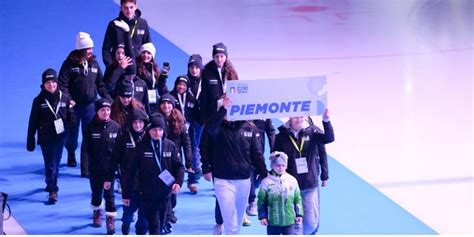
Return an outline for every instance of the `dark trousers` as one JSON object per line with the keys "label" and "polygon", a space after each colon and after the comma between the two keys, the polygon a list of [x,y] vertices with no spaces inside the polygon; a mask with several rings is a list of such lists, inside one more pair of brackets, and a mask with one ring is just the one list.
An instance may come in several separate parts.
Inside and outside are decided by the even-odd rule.
{"label": "dark trousers", "polygon": [[140,203],[140,209],[143,210],[146,221],[148,226],[149,234],[152,235],[161,235],[161,232],[164,221],[165,215],[167,213],[169,198],[167,195],[166,197],[157,200],[151,199],[142,199]]}
{"label": "dark trousers", "polygon": [[216,224],[222,225],[223,224],[223,220],[222,215],[220,209],[219,203],[218,202],[216,197],[215,206],[215,220]]}
{"label": "dark trousers", "polygon": [[131,192],[130,201],[130,205],[128,206],[123,206],[122,224],[126,225],[130,225],[133,220],[133,216],[136,211],[138,210],[138,217],[135,226],[137,235],[142,235],[146,234],[147,230],[147,225],[145,217],[142,209],[139,209],[140,203],[140,199],[139,192],[135,190]]}
{"label": "dark trousers", "polygon": [[254,168],[252,168],[251,171],[251,178],[250,176],[251,184],[251,188],[248,201],[249,203],[254,202],[255,202],[256,196],[256,188],[257,190],[260,186],[261,182],[262,179],[258,179],[257,181]]}
{"label": "dark trousers", "polygon": [[276,226],[268,225],[267,228],[267,235],[294,235],[294,229],[293,225],[285,226]]}
{"label": "dark trousers", "polygon": [[[81,131],[83,137],[85,130],[86,126],[91,122],[95,114],[95,108],[94,103],[91,103],[87,105],[75,105],[74,108],[77,120],[76,121],[76,126],[69,131],[67,139],[65,146],[68,152],[71,153],[75,152],[78,146],[79,127],[81,124]],[[84,156],[81,146],[81,171],[87,172],[88,162],[88,157]]]}
{"label": "dark trousers", "polygon": [[192,167],[195,172],[196,173],[188,173],[188,184],[193,184],[197,183],[202,174],[201,171],[201,159],[199,147],[200,143],[201,136],[203,131],[203,126],[196,122],[191,122],[189,129],[189,134],[191,142],[192,153],[193,157],[192,163]]}
{"label": "dark trousers", "polygon": [[56,140],[52,141],[47,144],[41,144],[41,149],[44,161],[45,171],[45,181],[46,185],[45,192],[58,192],[58,188],[57,183],[59,167],[61,160],[63,149],[65,142],[65,138],[61,138]]}
{"label": "dark trousers", "polygon": [[102,201],[102,196],[104,197],[105,201],[105,211],[108,212],[116,212],[115,200],[114,195],[114,180],[111,181],[111,186],[109,190],[105,190],[103,189],[103,185],[105,181],[105,175],[103,175],[91,174],[89,178],[91,190],[92,192],[91,199],[91,203],[92,205],[97,207],[101,205]]}

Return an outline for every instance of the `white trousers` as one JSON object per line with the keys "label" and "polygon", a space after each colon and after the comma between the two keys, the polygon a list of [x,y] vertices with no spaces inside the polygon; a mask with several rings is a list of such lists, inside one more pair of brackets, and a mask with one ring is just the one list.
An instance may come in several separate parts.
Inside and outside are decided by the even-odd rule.
{"label": "white trousers", "polygon": [[248,199],[250,191],[251,183],[250,179],[230,180],[214,178],[214,186],[216,197],[219,203],[220,208],[223,219],[223,223],[224,227],[223,234],[228,235],[235,235],[239,234],[243,221],[244,214],[248,203]]}

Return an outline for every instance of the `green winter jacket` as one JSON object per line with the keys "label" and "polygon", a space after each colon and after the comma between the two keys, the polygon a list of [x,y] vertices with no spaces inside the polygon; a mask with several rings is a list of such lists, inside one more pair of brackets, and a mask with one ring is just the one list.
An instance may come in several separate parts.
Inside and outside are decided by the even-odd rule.
{"label": "green winter jacket", "polygon": [[279,175],[272,171],[262,182],[260,188],[258,195],[258,212],[259,220],[267,219],[269,225],[278,226],[288,226],[294,224],[297,216],[303,217],[303,210],[301,194],[297,181],[294,177],[286,173]]}

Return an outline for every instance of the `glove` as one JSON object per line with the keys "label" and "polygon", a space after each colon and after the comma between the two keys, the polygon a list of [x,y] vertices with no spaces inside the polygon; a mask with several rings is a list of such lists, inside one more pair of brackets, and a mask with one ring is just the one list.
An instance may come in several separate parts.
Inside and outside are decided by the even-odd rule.
{"label": "glove", "polygon": [[35,146],[36,146],[35,142],[35,138],[34,137],[30,137],[30,135],[27,140],[27,150],[31,152],[35,150]]}
{"label": "glove", "polygon": [[128,32],[130,31],[130,28],[128,24],[122,20],[118,21],[119,20],[114,20],[114,22],[115,26],[116,26],[122,29],[123,31]]}

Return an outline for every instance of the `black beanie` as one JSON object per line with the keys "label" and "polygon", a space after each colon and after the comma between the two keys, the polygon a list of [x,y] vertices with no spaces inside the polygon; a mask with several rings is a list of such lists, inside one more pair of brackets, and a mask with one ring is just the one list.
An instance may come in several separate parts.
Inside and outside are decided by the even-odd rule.
{"label": "black beanie", "polygon": [[117,95],[123,97],[132,97],[133,95],[134,90],[132,82],[128,80],[124,79],[123,79],[117,83]]}
{"label": "black beanie", "polygon": [[177,86],[179,82],[184,82],[186,85],[187,87],[189,83],[189,77],[188,79],[187,75],[181,75],[177,77],[175,81],[175,87]]}
{"label": "black beanie", "polygon": [[136,75],[136,67],[135,62],[133,59],[132,62],[133,64],[126,67],[123,75]]}
{"label": "black beanie", "polygon": [[95,101],[95,108],[96,114],[101,108],[105,107],[107,107],[111,108],[111,104],[109,100],[105,98],[101,98]]}
{"label": "black beanie", "polygon": [[218,43],[214,45],[213,44],[213,48],[212,55],[214,58],[215,54],[220,53],[224,54],[227,58],[228,57],[227,48],[223,43]]}
{"label": "black beanie", "polygon": [[144,110],[142,109],[133,109],[131,119],[133,120],[131,121],[136,120],[141,120],[145,122],[148,121],[148,116]]}
{"label": "black beanie", "polygon": [[49,68],[45,70],[42,75],[42,84],[50,80],[52,80],[56,82],[58,82],[57,73],[54,69],[50,68]]}
{"label": "black beanie", "polygon": [[198,54],[192,54],[189,59],[188,62],[188,67],[192,65],[195,65],[201,69],[203,68],[202,57]]}
{"label": "black beanie", "polygon": [[155,112],[156,113],[152,113],[150,117],[150,124],[148,128],[150,129],[159,127],[165,129],[165,124],[163,116],[159,113]]}
{"label": "black beanie", "polygon": [[167,93],[160,97],[159,102],[159,104],[166,102],[170,102],[173,106],[174,107],[176,107],[176,101],[175,96],[174,98],[171,94]]}

